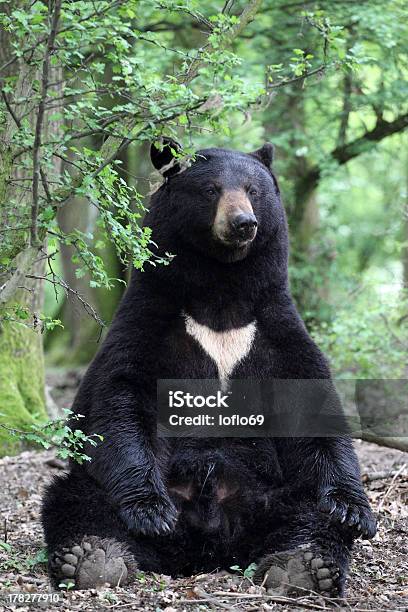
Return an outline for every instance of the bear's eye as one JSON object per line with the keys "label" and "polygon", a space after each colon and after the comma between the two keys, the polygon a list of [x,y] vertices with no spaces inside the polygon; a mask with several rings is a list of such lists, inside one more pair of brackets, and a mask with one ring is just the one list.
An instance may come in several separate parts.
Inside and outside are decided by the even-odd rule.
{"label": "bear's eye", "polygon": [[256,196],[258,195],[258,190],[254,187],[250,187],[249,192],[250,195],[255,197]]}
{"label": "bear's eye", "polygon": [[211,197],[215,196],[216,194],[216,190],[212,187],[210,187],[206,189],[206,194]]}

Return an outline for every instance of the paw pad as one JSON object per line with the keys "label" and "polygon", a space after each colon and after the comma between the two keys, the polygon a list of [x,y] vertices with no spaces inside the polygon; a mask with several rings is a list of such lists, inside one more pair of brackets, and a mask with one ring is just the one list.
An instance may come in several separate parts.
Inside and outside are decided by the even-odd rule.
{"label": "paw pad", "polygon": [[321,593],[328,596],[334,597],[338,596],[339,592],[337,581],[340,574],[339,570],[335,567],[330,559],[318,555],[314,555],[312,552],[308,552],[303,555],[304,561],[307,567],[310,567],[310,571],[317,590]]}
{"label": "paw pad", "polygon": [[112,587],[118,586],[125,583],[128,577],[128,570],[125,560],[127,553],[126,548],[113,540],[105,540],[95,537],[83,541],[80,545],[75,544],[71,547],[65,547],[55,552],[50,562],[50,571],[53,582],[57,586],[63,583],[73,582],[76,589],[83,589],[96,588],[107,584]]}
{"label": "paw pad", "polygon": [[307,591],[318,592],[325,596],[334,597],[339,596],[339,582],[340,570],[333,564],[332,560],[317,553],[313,553],[310,549],[300,548],[300,549],[276,553],[268,556],[261,560],[254,579],[264,584],[268,592],[281,595],[305,595]]}

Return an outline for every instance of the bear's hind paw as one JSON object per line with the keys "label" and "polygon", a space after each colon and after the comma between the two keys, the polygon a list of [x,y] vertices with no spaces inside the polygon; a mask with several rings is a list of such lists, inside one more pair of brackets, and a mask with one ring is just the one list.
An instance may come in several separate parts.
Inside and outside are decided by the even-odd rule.
{"label": "bear's hind paw", "polygon": [[306,595],[311,592],[320,594],[327,597],[336,598],[342,596],[341,578],[341,572],[331,559],[321,554],[312,552],[310,548],[304,547],[298,549],[275,553],[264,557],[259,563],[254,578],[256,582],[263,584],[268,592],[276,595],[295,596]]}
{"label": "bear's hind paw", "polygon": [[83,538],[81,543],[59,549],[50,557],[49,566],[50,575],[53,585],[58,588],[69,588],[82,589],[97,588],[107,584],[112,587],[120,586],[127,582],[132,561],[126,546],[112,539],[105,539],[93,536]]}

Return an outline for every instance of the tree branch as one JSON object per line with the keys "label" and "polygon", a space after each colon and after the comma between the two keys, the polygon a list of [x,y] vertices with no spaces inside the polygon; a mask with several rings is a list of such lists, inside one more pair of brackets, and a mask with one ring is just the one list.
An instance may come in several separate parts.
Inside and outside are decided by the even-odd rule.
{"label": "tree branch", "polygon": [[15,123],[17,127],[17,128],[21,128],[21,124],[20,120],[14,112],[14,111],[7,97],[6,93],[2,90],[1,94],[3,98],[5,104],[8,111]]}
{"label": "tree branch", "polygon": [[[386,121],[382,118],[378,118],[375,127],[371,130],[366,131],[362,136],[346,144],[337,147],[327,156],[338,162],[339,165],[343,165],[363,153],[371,149],[380,141],[389,136],[402,131],[408,127],[408,112],[399,116],[392,121]],[[307,199],[307,196],[316,189],[321,177],[321,168],[316,165],[311,167],[305,175],[301,177],[296,186],[295,195],[297,204]]]}
{"label": "tree branch", "polygon": [[41,174],[40,159],[40,152],[43,126],[48,89],[50,66],[50,58],[54,50],[55,41],[61,10],[61,4],[62,0],[55,0],[55,3],[49,2],[49,9],[53,7],[50,31],[44,57],[42,69],[42,80],[41,95],[38,110],[33,148],[33,175],[32,196],[30,242],[32,246],[38,245],[39,241],[38,232],[39,194],[39,186]]}
{"label": "tree branch", "polygon": [[385,447],[395,449],[402,451],[408,452],[408,437],[401,437],[379,436],[376,434],[369,432],[363,432],[361,438],[363,440],[367,442],[373,443]]}
{"label": "tree branch", "polygon": [[299,76],[287,79],[283,79],[267,86],[267,90],[272,90],[284,87],[291,84],[306,80],[308,78],[315,75],[322,76],[326,70],[331,66],[327,64],[322,64],[316,68],[304,73]]}
{"label": "tree branch", "polygon": [[46,275],[38,275],[26,274],[26,278],[46,281],[57,287],[61,287],[65,293],[68,300],[70,294],[77,299],[82,305],[86,313],[94,319],[102,329],[106,326],[104,321],[100,317],[97,312],[89,302],[87,302],[79,292],[71,287],[69,285],[64,279],[60,277],[51,269],[51,273]]}
{"label": "tree branch", "polygon": [[386,121],[381,118],[378,119],[376,125],[373,130],[367,131],[364,135],[345,145],[337,147],[330,155],[341,165],[344,164],[366,151],[371,149],[376,144],[385,138],[391,135],[402,131],[408,127],[408,113],[399,116],[391,122]]}
{"label": "tree branch", "polygon": [[[244,29],[254,18],[263,1],[261,0],[251,0],[243,10],[238,21],[228,32],[222,42],[222,48],[229,46],[241,33]],[[197,75],[200,68],[203,62],[200,58],[193,61],[189,68],[184,82],[187,83],[191,82]],[[214,50],[211,45],[207,47],[207,52],[212,52]]]}

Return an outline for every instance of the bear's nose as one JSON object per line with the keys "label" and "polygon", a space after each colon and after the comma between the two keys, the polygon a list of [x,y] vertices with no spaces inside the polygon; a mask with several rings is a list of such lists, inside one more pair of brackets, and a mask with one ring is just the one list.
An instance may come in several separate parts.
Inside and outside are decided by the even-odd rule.
{"label": "bear's nose", "polygon": [[239,213],[232,218],[230,222],[232,228],[235,235],[241,239],[246,240],[252,240],[255,236],[258,223],[256,218],[254,214],[250,213]]}

